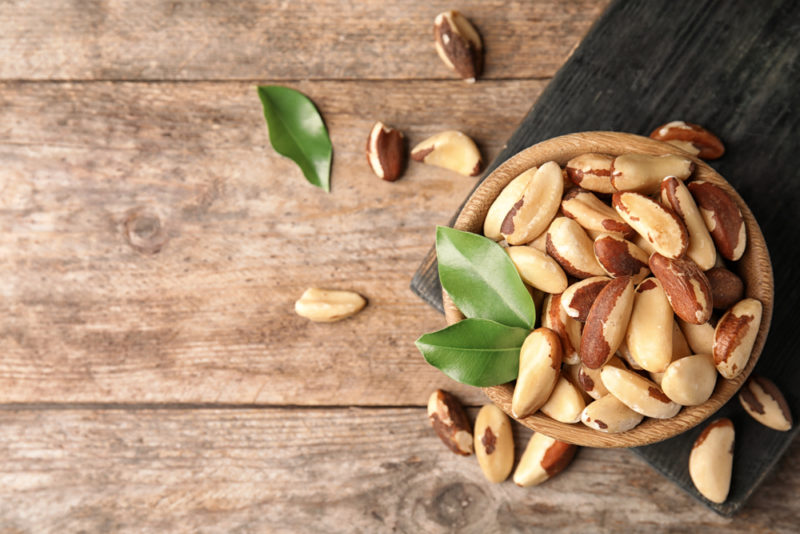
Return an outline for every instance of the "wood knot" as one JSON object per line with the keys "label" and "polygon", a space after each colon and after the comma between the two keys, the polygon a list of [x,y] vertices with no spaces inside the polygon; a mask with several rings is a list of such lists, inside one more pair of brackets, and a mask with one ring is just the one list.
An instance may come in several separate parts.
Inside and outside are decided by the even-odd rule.
{"label": "wood knot", "polygon": [[488,515],[486,494],[478,485],[467,482],[454,482],[438,489],[427,507],[427,514],[429,519],[442,526],[462,528],[481,521],[482,517]]}
{"label": "wood knot", "polygon": [[134,249],[141,253],[150,255],[158,253],[166,243],[168,239],[167,231],[162,219],[154,209],[147,207],[140,207],[130,210],[127,214],[124,223],[124,234],[127,241]]}

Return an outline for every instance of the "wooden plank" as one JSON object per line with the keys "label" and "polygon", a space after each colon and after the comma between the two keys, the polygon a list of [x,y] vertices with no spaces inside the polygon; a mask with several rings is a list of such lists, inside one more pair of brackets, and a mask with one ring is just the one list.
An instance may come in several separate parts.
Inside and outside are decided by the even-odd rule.
{"label": "wooden plank", "polygon": [[[308,185],[292,162],[277,155],[268,145],[267,132],[254,86],[244,83],[143,84],[134,83],[0,84],[0,309],[0,402],[191,402],[390,405],[423,404],[431,390],[441,385],[455,388],[473,402],[483,401],[480,391],[453,384],[424,362],[412,342],[422,333],[443,327],[443,320],[407,290],[413,271],[428,247],[436,224],[443,223],[476,179],[413,162],[404,178],[394,183],[381,182],[366,168],[364,142],[374,120],[381,119],[402,129],[413,144],[438,131],[457,127],[475,138],[489,161],[545,84],[539,81],[507,81],[482,84],[480,91],[455,91],[449,82],[314,82],[295,85],[318,103],[331,132],[335,152],[331,195]],[[336,324],[313,324],[293,314],[293,302],[311,285],[358,290],[369,299],[369,308],[354,318]]]}
{"label": "wooden plank", "polygon": [[[625,450],[582,449],[567,471],[537,488],[519,488],[509,481],[494,486],[485,481],[474,458],[458,457],[447,450],[429,428],[424,408],[405,409],[119,410],[0,410],[0,529],[4,532],[320,532],[499,532],[560,529],[598,532],[703,531],[720,527],[731,532],[792,532],[800,520],[800,513],[792,496],[800,489],[800,443],[795,443],[778,470],[734,521],[722,518],[692,501],[689,497]],[[515,425],[518,454],[529,437],[529,431]]]}
{"label": "wooden plank", "polygon": [[[252,0],[180,1],[149,0],[93,3],[48,0],[33,2],[4,2],[0,22],[0,79],[226,80],[374,79],[453,79],[434,51],[432,36],[433,19],[437,13],[454,7],[450,2],[417,2],[373,0],[343,3],[337,0],[261,1]],[[482,1],[471,0],[458,3],[458,8],[473,20],[482,34],[488,54],[485,75],[487,79],[551,77],[603,9],[609,0]]]}

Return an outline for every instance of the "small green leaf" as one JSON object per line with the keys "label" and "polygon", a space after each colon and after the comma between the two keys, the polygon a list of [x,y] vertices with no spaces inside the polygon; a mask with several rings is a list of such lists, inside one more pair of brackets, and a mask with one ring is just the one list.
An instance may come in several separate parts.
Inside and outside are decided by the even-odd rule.
{"label": "small green leaf", "polygon": [[459,310],[467,317],[488,319],[509,326],[532,329],[535,318],[535,308],[531,297],[512,262],[504,250],[495,242],[483,236],[446,227],[437,226],[436,243],[439,276],[443,287]]}
{"label": "small green leaf", "polygon": [[312,184],[326,191],[330,191],[330,170],[332,155],[332,146],[328,133],[321,116],[310,99],[298,91],[283,86],[258,86],[258,93],[262,102],[271,144],[278,153],[291,159],[300,167],[307,180]]}
{"label": "small green leaf", "polygon": [[505,326],[496,322],[483,319],[465,319],[442,330],[423,335],[416,341],[416,345],[428,363],[439,369],[455,380],[472,386],[485,387],[506,383],[517,378],[519,361],[520,347],[529,333],[528,329]]}

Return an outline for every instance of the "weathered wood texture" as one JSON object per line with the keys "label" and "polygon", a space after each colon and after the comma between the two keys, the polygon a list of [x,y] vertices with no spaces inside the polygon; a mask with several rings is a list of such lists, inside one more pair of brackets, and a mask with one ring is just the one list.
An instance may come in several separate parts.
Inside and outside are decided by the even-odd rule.
{"label": "weathered wood texture", "polygon": [[[494,486],[485,481],[474,457],[457,457],[443,446],[428,425],[424,409],[343,409],[192,410],[0,411],[0,531],[9,533],[114,532],[444,532],[507,533],[559,529],[576,532],[693,532],[721,528],[728,532],[793,532],[797,525],[796,494],[800,487],[800,444],[795,444],[778,469],[734,521],[695,505],[683,492],[626,451],[581,449],[572,465],[561,475],[536,488],[519,488],[510,481]],[[531,432],[516,425],[517,453],[521,452]]]}
{"label": "weathered wood texture", "polygon": [[176,1],[150,0],[113,2],[68,0],[8,1],[0,2],[0,58],[0,79],[220,80],[245,79],[450,79],[454,77],[436,56],[433,46],[433,19],[437,13],[456,7],[471,18],[481,32],[491,60],[486,63],[485,79],[551,77],[605,6],[609,0],[482,1],[434,2],[309,0],[254,0]]}
{"label": "weathered wood texture", "polygon": [[[514,80],[482,83],[479,90],[454,90],[454,82],[316,82],[295,84],[317,103],[327,121],[335,148],[331,195],[309,186],[293,163],[271,150],[255,87],[246,83],[139,84],[133,83],[0,83],[0,315],[0,402],[192,402],[393,405],[422,404],[436,385],[452,387],[477,403],[484,398],[476,389],[458,386],[426,364],[412,343],[422,333],[444,326],[444,320],[408,290],[408,283],[431,242],[435,225],[444,223],[476,180],[413,162],[403,180],[386,184],[371,174],[365,162],[364,143],[372,123],[379,118],[404,130],[412,144],[444,128],[459,128],[475,138],[490,161],[546,83]],[[369,299],[369,307],[353,319],[333,324],[313,324],[293,314],[293,303],[308,285],[357,290]]]}

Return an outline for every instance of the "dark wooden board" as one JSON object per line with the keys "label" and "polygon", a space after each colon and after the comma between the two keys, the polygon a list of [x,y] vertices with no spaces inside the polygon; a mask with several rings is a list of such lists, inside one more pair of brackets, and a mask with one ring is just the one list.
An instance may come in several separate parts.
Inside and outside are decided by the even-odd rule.
{"label": "dark wooden board", "polygon": [[[576,131],[609,130],[646,134],[657,126],[677,118],[705,125],[724,139],[727,155],[711,164],[736,187],[758,219],[770,249],[775,277],[776,297],[770,337],[755,373],[771,377],[786,394],[795,416],[800,415],[800,396],[796,386],[800,381],[800,363],[793,353],[800,343],[794,308],[800,303],[800,289],[792,273],[800,258],[796,237],[798,225],[795,216],[800,203],[800,183],[796,180],[800,159],[795,133],[800,130],[800,2],[789,0],[686,1],[660,2],[638,0],[613,2],[551,82],[485,175],[515,153],[544,139]],[[795,438],[798,426],[788,433],[773,432],[749,420],[735,398],[719,412],[734,419],[737,435],[733,485],[727,502],[716,506],[700,497],[689,480],[686,465],[691,444],[703,427],[661,443],[633,451],[692,495],[722,515],[733,515]],[[412,280],[412,290],[441,311],[441,293],[434,255],[430,253]]]}

